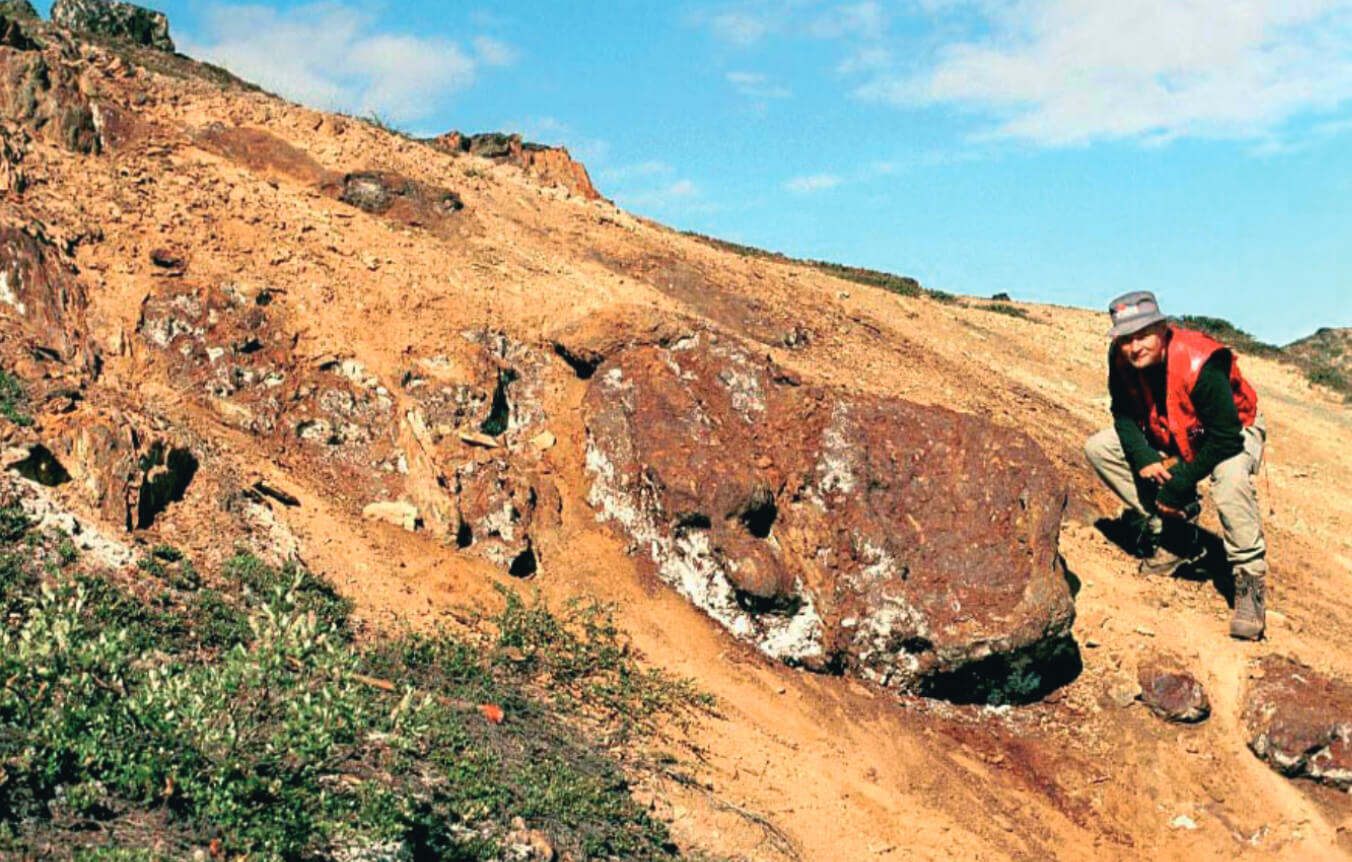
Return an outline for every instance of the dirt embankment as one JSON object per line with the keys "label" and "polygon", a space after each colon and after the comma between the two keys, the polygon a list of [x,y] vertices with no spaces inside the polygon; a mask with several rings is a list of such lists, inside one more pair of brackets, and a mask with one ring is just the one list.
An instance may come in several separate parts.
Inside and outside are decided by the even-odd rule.
{"label": "dirt embankment", "polygon": [[[374,625],[430,625],[459,605],[493,602],[493,583],[527,583],[558,602],[585,592],[612,601],[647,662],[696,678],[722,708],[690,733],[698,782],[659,781],[643,788],[684,844],[743,859],[1081,859],[1344,858],[1352,854],[1352,805],[1344,792],[1278,775],[1247,748],[1246,696],[1271,655],[1294,654],[1331,677],[1352,678],[1352,428],[1346,408],[1281,364],[1243,357],[1271,429],[1266,469],[1259,477],[1273,566],[1270,639],[1242,645],[1226,637],[1225,578],[1145,580],[1096,524],[1117,510],[1082,464],[1081,441],[1107,421],[1100,314],[1024,304],[1022,317],[863,287],[806,266],[736,254],[634,218],[604,201],[539,183],[514,165],[443,152],[372,127],[196,77],[44,32],[45,43],[0,45],[7,89],[0,209],[7,251],[0,357],[38,403],[32,427],[5,426],[9,448],[43,445],[72,477],[52,490],[68,506],[151,542],[170,542],[210,566],[239,541],[301,559],[344,589]],[[801,385],[871,403],[894,399],[958,412],[999,438],[1034,440],[1070,498],[1059,546],[1075,603],[1076,673],[1042,701],[1022,706],[961,706],[899,694],[868,680],[787,667],[730,634],[656,576],[630,534],[598,521],[588,443],[597,395],[578,370],[590,360],[556,351],[560,333],[620,307],[638,308],[655,345],[668,325],[725,332]],[[1200,725],[1166,725],[1135,700],[1138,665],[1160,652],[1176,657],[1207,689],[1212,714]],[[794,579],[766,561],[763,584],[747,572],[742,591],[773,603]]]}

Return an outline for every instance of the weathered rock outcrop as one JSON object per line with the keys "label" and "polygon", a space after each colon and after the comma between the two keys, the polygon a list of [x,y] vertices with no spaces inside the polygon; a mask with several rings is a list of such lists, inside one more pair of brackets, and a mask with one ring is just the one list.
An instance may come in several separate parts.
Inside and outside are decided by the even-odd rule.
{"label": "weathered rock outcrop", "polygon": [[[110,106],[97,103],[83,92],[79,82],[80,66],[54,58],[52,52],[43,51],[12,21],[0,17],[0,108],[5,118],[37,136],[41,136],[73,151],[85,154],[98,154],[105,144],[101,127],[111,120],[113,125],[119,125],[116,110]],[[5,147],[21,154],[22,148],[12,142]]]}
{"label": "weathered rock outcrop", "polygon": [[1138,680],[1141,690],[1141,699],[1154,715],[1166,721],[1192,723],[1203,721],[1210,715],[1210,702],[1200,682],[1179,662],[1171,657],[1160,656],[1144,660],[1138,668]]}
{"label": "weathered rock outcrop", "polygon": [[14,20],[32,20],[40,17],[37,11],[28,0],[1,0],[0,5],[0,16]]}
{"label": "weathered rock outcrop", "polygon": [[614,523],[654,565],[657,575],[735,634],[771,656],[815,670],[849,672],[902,690],[939,691],[962,699],[985,683],[965,677],[955,690],[945,680],[1000,656],[1018,661],[989,671],[1016,678],[992,699],[1029,696],[1048,682],[1041,659],[1063,647],[1074,610],[1056,545],[1066,493],[1045,456],[1029,439],[976,417],[898,400],[853,396],[806,384],[726,335],[697,328],[683,338],[630,346],[607,358],[593,377],[584,404],[588,433],[586,462],[593,479],[589,497],[599,519]]}
{"label": "weathered rock outcrop", "polygon": [[1261,676],[1249,690],[1243,718],[1250,748],[1274,769],[1292,778],[1307,778],[1344,789],[1352,789],[1352,684],[1320,673],[1292,658],[1268,655],[1260,664]]}
{"label": "weathered rock outcrop", "polygon": [[593,185],[584,165],[574,160],[565,147],[552,147],[524,141],[517,134],[488,133],[465,136],[456,130],[428,141],[432,146],[449,153],[466,153],[519,166],[525,171],[548,185],[559,185],[588,200],[600,199],[601,195]]}
{"label": "weathered rock outcrop", "polygon": [[546,357],[497,333],[469,330],[443,354],[419,359],[389,381],[354,358],[334,355],[303,357],[296,352],[296,322],[283,296],[264,289],[248,294],[232,285],[201,286],[184,277],[161,281],[143,303],[136,347],[151,365],[162,365],[185,390],[213,409],[223,423],[252,434],[264,450],[305,460],[331,497],[352,510],[454,539],[456,545],[517,574],[532,574],[537,563],[532,531],[543,498],[557,516],[558,500],[532,471],[529,438],[544,429],[537,388]]}
{"label": "weathered rock outcrop", "polygon": [[61,261],[59,250],[38,224],[24,227],[0,224],[0,315],[11,315],[24,323],[26,332],[38,339],[32,347],[54,353],[61,361],[82,365],[92,363],[92,355],[88,346],[85,313],[87,303],[83,287]]}
{"label": "weathered rock outcrop", "polygon": [[289,179],[312,186],[324,194],[369,214],[394,222],[443,234],[453,231],[455,227],[453,216],[465,208],[463,202],[455,191],[411,180],[395,172],[375,170],[361,170],[344,173],[328,170],[308,154],[264,130],[213,123],[197,131],[193,142],[203,149],[229,159],[263,176]]}
{"label": "weathered rock outcrop", "polygon": [[54,24],[72,30],[118,39],[172,53],[176,49],[169,33],[169,22],[164,14],[135,5],[114,0],[56,0],[51,9],[51,19]]}

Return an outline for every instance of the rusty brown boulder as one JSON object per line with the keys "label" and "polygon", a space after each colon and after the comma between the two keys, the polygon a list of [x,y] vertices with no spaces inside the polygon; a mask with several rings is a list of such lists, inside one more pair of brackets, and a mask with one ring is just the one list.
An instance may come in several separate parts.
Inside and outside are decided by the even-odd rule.
{"label": "rusty brown boulder", "polygon": [[1203,722],[1210,714],[1210,703],[1203,687],[1194,675],[1173,658],[1157,656],[1146,660],[1138,668],[1138,680],[1141,690],[1141,699],[1154,715],[1166,721],[1185,723]]}
{"label": "rusty brown boulder", "polygon": [[1326,676],[1292,658],[1268,655],[1261,661],[1261,676],[1250,689],[1243,717],[1250,748],[1274,769],[1289,777],[1307,778],[1343,789],[1352,788],[1352,683]]}
{"label": "rusty brown boulder", "polygon": [[588,498],[599,518],[623,530],[661,578],[733,633],[770,656],[814,670],[849,673],[899,689],[976,700],[1007,700],[1034,696],[1062,673],[1073,607],[1056,545],[1066,494],[1046,457],[1028,438],[974,416],[893,399],[849,395],[803,382],[723,333],[697,330],[668,344],[638,342],[606,358],[592,379],[583,405],[588,431],[586,462],[593,479]]}

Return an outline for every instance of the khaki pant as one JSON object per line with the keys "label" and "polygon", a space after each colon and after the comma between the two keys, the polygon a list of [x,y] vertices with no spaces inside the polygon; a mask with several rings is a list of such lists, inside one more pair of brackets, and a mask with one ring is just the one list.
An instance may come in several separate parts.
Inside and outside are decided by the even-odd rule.
{"label": "khaki pant", "polygon": [[[1261,465],[1266,432],[1264,419],[1260,413],[1253,425],[1243,430],[1244,451],[1218,464],[1211,475],[1211,498],[1218,511],[1223,530],[1223,540],[1228,560],[1235,566],[1255,575],[1266,573],[1265,548],[1259,503],[1252,479]],[[1092,435],[1085,443],[1086,456],[1105,483],[1133,510],[1143,517],[1154,516],[1154,483],[1138,478],[1128,462],[1115,429],[1111,426]]]}

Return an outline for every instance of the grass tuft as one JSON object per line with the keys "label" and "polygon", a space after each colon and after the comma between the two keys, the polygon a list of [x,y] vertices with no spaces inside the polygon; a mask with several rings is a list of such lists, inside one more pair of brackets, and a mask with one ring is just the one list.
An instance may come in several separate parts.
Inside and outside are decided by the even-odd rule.
{"label": "grass tuft", "polygon": [[0,369],[0,415],[16,425],[23,426],[31,426],[32,418],[22,411],[27,402],[27,396],[19,380],[7,371]]}
{"label": "grass tuft", "polygon": [[21,511],[0,509],[0,601],[10,614],[0,648],[0,853],[88,859],[213,858],[416,858],[482,860],[502,858],[515,818],[549,835],[559,853],[581,858],[673,859],[667,828],[631,797],[626,777],[634,731],[656,732],[664,722],[713,705],[688,682],[639,668],[606,606],[578,601],[557,615],[541,601],[504,591],[504,608],[478,634],[418,633],[360,643],[350,626],[348,606],[327,582],[293,566],[272,567],[241,549],[218,572],[219,589],[183,583],[184,554],[155,547],[133,586],[96,572],[53,568],[62,537],[33,531]]}
{"label": "grass tuft", "polygon": [[976,306],[982,310],[1022,319],[1031,319],[1029,313],[1025,308],[1013,305],[1007,302],[993,302],[984,305]]}

